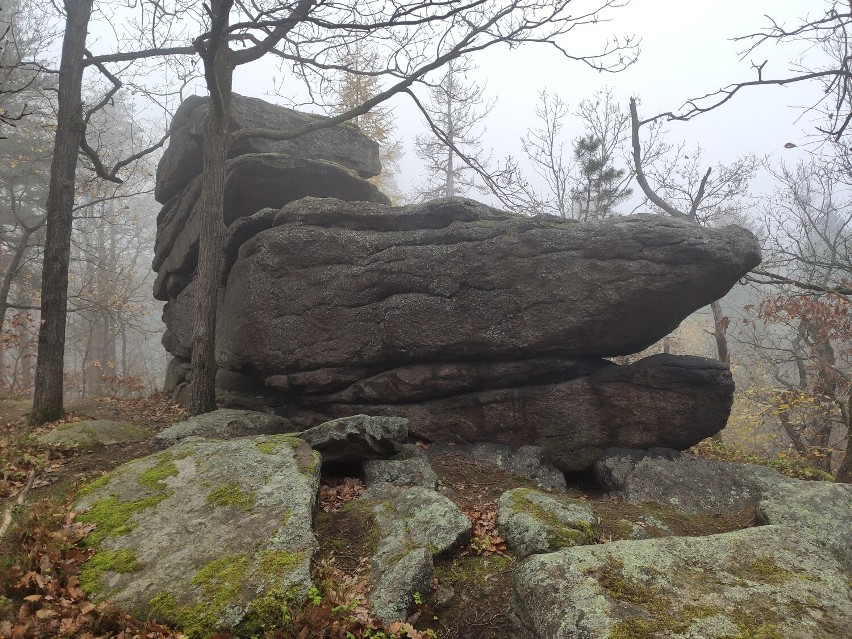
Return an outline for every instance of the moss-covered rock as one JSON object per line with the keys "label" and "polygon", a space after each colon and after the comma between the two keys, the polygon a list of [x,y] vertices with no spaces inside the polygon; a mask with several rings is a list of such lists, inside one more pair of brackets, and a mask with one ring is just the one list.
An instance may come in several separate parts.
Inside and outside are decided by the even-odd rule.
{"label": "moss-covered rock", "polygon": [[214,439],[231,439],[248,436],[283,434],[295,430],[293,425],[289,420],[275,415],[257,411],[230,409],[222,409],[191,417],[185,421],[174,424],[155,435],[151,441],[151,447],[156,450],[164,449],[192,436]]}
{"label": "moss-covered rock", "polygon": [[424,598],[431,596],[433,568],[432,558],[451,554],[470,540],[471,522],[450,500],[434,491],[418,486],[406,488],[387,483],[380,483],[371,487],[358,501],[369,504],[372,510],[375,529],[379,534],[372,558],[373,570],[371,576],[372,586],[371,600],[373,615],[385,622],[406,617],[413,608],[415,592]]}
{"label": "moss-covered rock", "polygon": [[852,589],[842,566],[822,549],[788,527],[766,526],[705,537],[675,537],[583,547],[530,557],[513,572],[510,616],[516,637],[559,639],[590,637],[605,639],[760,639],[845,639],[852,624]]}
{"label": "moss-covered rock", "polygon": [[531,554],[550,552],[570,547],[594,543],[594,529],[595,515],[590,505],[586,502],[557,495],[550,495],[530,488],[515,488],[504,493],[498,503],[497,525],[500,532],[513,552],[519,557],[523,558]]}
{"label": "moss-covered rock", "polygon": [[89,420],[62,424],[53,430],[38,437],[40,443],[62,445],[83,450],[90,450],[100,445],[108,445],[140,441],[150,437],[151,433],[148,429],[125,421],[101,420]]}
{"label": "moss-covered rock", "polygon": [[[97,551],[84,565],[80,582],[93,599],[110,598],[138,617],[154,617],[177,624],[191,639],[202,639],[220,630],[235,629],[238,635],[249,635],[261,625],[269,624],[267,599],[292,605],[303,599],[310,585],[309,567],[317,544],[310,527],[318,488],[319,456],[301,442],[294,447],[292,437],[270,436],[218,441],[191,438],[163,452],[127,463],[83,490],[75,506],[81,521],[96,524],[83,542]],[[306,450],[311,459],[302,459]]]}

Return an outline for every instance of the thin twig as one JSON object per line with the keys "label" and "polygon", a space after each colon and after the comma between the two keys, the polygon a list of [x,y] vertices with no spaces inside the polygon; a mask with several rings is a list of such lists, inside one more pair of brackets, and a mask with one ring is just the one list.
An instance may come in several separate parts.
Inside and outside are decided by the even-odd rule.
{"label": "thin twig", "polygon": [[33,485],[35,477],[35,469],[30,469],[27,477],[27,481],[25,486],[18,495],[16,500],[5,509],[0,526],[0,541],[3,538],[12,521],[12,513],[24,504],[27,494]]}

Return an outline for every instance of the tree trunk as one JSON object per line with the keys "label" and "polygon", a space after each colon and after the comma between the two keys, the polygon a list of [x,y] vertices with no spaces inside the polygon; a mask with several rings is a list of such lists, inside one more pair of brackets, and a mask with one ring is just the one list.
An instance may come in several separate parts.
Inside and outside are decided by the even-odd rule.
{"label": "tree trunk", "polygon": [[196,288],[192,326],[192,380],[190,388],[189,413],[195,415],[216,410],[215,382],[217,367],[215,352],[215,334],[218,292],[223,261],[222,246],[225,231],[223,211],[225,172],[225,163],[230,140],[229,127],[233,69],[226,37],[222,35],[226,28],[231,0],[213,0],[212,9],[219,35],[210,38],[206,54],[202,54],[207,84],[211,95],[204,125],[203,154],[203,171],[200,202],[201,224]]}
{"label": "tree trunk", "polygon": [[839,467],[834,480],[839,483],[852,483],[852,436],[847,436],[847,444],[844,458]]}
{"label": "tree trunk", "polygon": [[76,170],[79,149],[84,128],[81,93],[87,30],[94,0],[64,0],[67,16],[59,75],[58,98],[58,116],[47,203],[47,230],[44,251],[44,262],[42,278],[41,315],[33,406],[31,421],[38,424],[59,418],[63,413],[63,371],[69,263]]}
{"label": "tree trunk", "polygon": [[[718,360],[730,366],[730,358],[727,341],[726,332],[727,324],[721,306],[718,300],[711,303],[710,307],[713,314],[714,324],[714,336],[716,343]],[[713,435],[712,438],[717,444],[723,444],[723,438],[722,431]]]}

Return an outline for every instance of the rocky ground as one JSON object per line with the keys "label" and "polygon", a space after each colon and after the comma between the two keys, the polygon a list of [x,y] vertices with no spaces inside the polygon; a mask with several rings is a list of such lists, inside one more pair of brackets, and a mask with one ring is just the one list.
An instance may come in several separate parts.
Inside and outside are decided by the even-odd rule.
{"label": "rocky ground", "polygon": [[[825,516],[841,501],[812,496],[798,483],[773,481],[778,494],[749,496],[760,470],[743,477],[724,469],[736,498],[708,510],[689,507],[696,488],[680,491],[658,478],[700,475],[692,456],[615,454],[594,474],[569,476],[565,486],[559,473],[532,460],[481,447],[475,449],[419,444],[407,448],[402,460],[358,465],[345,458],[319,469],[297,445],[270,469],[291,459],[309,486],[318,481],[311,574],[300,605],[283,612],[277,599],[275,631],[258,626],[248,636],[284,638],[445,637],[502,639],[516,636],[569,637],[560,626],[570,615],[587,621],[589,636],[636,639],[678,635],[691,627],[695,637],[780,637],[778,627],[770,611],[788,604],[794,590],[803,615],[822,637],[844,637],[836,622],[852,615],[849,578],[837,589],[826,560],[815,559],[812,538],[791,538],[785,531],[803,527],[783,504],[822,499]],[[150,637],[180,637],[181,633],[149,613],[133,617],[94,591],[103,580],[120,599],[122,581],[144,571],[115,544],[104,553],[92,540],[99,534],[90,514],[106,477],[81,496],[81,487],[106,473],[136,472],[136,483],[149,487],[142,499],[165,499],[164,480],[173,493],[187,463],[202,454],[215,457],[219,449],[166,428],[185,417],[183,410],[160,396],[136,400],[94,400],[71,405],[68,419],[36,430],[26,426],[27,401],[0,399],[0,514],[12,523],[0,536],[0,637]],[[269,516],[256,516],[255,501],[273,513],[276,505],[261,494],[256,500],[232,482],[211,491],[206,503],[240,514],[241,526],[254,517],[268,527]],[[151,512],[126,539],[141,551],[148,538],[160,549],[166,542],[153,534],[159,529],[184,554],[188,543]],[[250,485],[266,485],[260,462],[284,439],[258,434],[264,427],[248,424],[253,440]],[[763,617],[726,616],[711,606],[729,589],[759,602]],[[713,567],[721,582],[710,586],[689,582],[710,550],[723,562]],[[273,557],[291,580],[295,558],[274,544],[259,555]],[[636,568],[655,551],[687,570],[659,564],[659,574]],[[607,598],[623,612],[615,622],[602,618],[600,602]],[[844,541],[831,542],[829,525],[822,524],[824,541],[842,561]],[[726,450],[705,443],[696,452],[704,458],[725,456]],[[129,441],[104,444],[85,439],[90,431]],[[289,514],[270,538],[279,540],[293,532]],[[116,471],[119,466],[177,442],[176,446]],[[402,602],[391,587],[401,579],[409,595]],[[51,442],[51,433],[71,436],[74,446]],[[234,570],[234,561],[215,563],[219,574]],[[670,499],[652,501],[654,482]],[[233,594],[234,601],[244,594],[219,586],[214,595]],[[811,471],[787,466],[783,472],[801,477]],[[105,571],[93,573],[93,564],[110,557]],[[587,592],[585,598],[566,597],[565,583],[575,592]],[[239,465],[245,450],[226,454]],[[838,591],[832,600],[822,595],[822,587]],[[188,634],[202,637],[205,630],[189,628]],[[399,490],[380,478],[409,486]],[[717,535],[736,531],[743,539]],[[269,490],[270,500],[283,491]],[[119,567],[121,556],[132,565]],[[205,534],[222,537],[211,528]]]}

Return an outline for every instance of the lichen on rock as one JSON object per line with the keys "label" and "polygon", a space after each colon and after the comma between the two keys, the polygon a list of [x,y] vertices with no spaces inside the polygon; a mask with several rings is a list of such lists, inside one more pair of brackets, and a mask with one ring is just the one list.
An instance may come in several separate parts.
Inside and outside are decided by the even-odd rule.
{"label": "lichen on rock", "polygon": [[108,597],[138,617],[154,616],[177,625],[192,639],[201,639],[221,630],[238,629],[257,623],[253,616],[269,607],[260,604],[268,598],[298,604],[310,588],[310,562],[317,547],[311,524],[318,486],[320,456],[294,437],[276,435],[219,441],[191,438],[161,453],[127,463],[82,492],[76,506],[80,521],[96,524],[83,542],[97,551],[84,565],[80,582],[95,600]]}
{"label": "lichen on rock", "polygon": [[580,500],[566,498],[560,495],[550,495],[530,488],[517,488],[505,492],[501,497],[498,504],[497,524],[499,531],[515,554],[522,558],[531,554],[549,552],[566,548],[594,543],[594,527],[595,515],[590,505]]}

